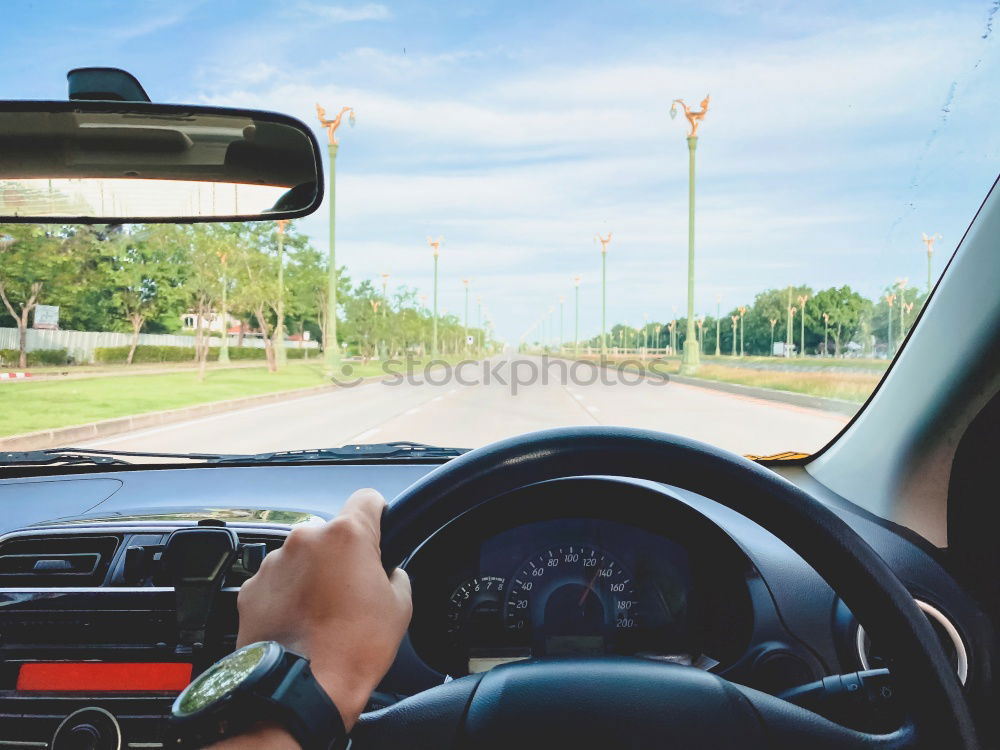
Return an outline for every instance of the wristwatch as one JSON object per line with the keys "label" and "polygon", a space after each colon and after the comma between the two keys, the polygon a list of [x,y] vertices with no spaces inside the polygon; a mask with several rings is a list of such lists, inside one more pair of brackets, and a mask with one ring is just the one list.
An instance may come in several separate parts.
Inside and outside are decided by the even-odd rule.
{"label": "wristwatch", "polygon": [[330,750],[347,746],[347,734],[340,712],[312,674],[308,659],[287,650],[275,641],[265,641],[244,646],[210,666],[189,684],[173,703],[169,725],[172,747],[197,748],[243,733],[263,721],[273,722],[288,731],[304,750]]}

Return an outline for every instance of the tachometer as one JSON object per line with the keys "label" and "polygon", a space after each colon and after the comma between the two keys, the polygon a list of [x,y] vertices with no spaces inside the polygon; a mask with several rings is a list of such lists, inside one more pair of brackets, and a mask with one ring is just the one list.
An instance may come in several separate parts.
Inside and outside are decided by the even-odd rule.
{"label": "tachometer", "polygon": [[531,644],[534,654],[599,653],[612,650],[608,647],[640,626],[640,610],[633,574],[613,556],[591,545],[582,544],[552,547],[529,559],[512,578],[503,607],[504,625],[509,633],[522,636],[517,640]]}
{"label": "tachometer", "polygon": [[447,633],[452,643],[476,643],[485,638],[489,638],[501,630],[501,609],[504,599],[506,579],[498,576],[484,575],[465,581],[454,590],[449,599],[447,611]]}

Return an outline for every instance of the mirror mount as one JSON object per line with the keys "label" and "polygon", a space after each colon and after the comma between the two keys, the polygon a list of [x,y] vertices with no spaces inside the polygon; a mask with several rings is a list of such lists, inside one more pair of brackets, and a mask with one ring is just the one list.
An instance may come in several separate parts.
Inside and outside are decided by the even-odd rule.
{"label": "mirror mount", "polygon": [[103,100],[137,102],[150,102],[151,100],[136,77],[122,69],[106,67],[85,67],[70,70],[67,74],[68,82],[68,96],[70,100]]}

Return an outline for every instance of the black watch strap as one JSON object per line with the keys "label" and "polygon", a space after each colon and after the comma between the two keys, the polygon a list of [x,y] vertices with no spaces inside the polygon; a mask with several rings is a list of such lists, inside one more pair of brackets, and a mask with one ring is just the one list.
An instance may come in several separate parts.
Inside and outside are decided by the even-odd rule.
{"label": "black watch strap", "polygon": [[281,724],[298,742],[304,750],[334,750],[345,747],[348,743],[347,732],[339,711],[313,675],[307,659],[289,652],[285,652],[286,670],[272,690],[269,701],[281,715]]}

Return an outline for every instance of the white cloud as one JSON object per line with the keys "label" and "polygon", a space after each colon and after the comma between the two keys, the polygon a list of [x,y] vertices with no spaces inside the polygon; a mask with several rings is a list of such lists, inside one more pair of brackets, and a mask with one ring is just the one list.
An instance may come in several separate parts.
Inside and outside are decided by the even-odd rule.
{"label": "white cloud", "polygon": [[383,21],[392,19],[393,15],[388,7],[379,3],[368,3],[352,6],[327,5],[318,3],[306,3],[299,7],[301,11],[334,23],[342,23],[366,21]]}
{"label": "white cloud", "polygon": [[[591,239],[596,231],[615,230],[608,276],[621,292],[609,298],[613,316],[636,318],[644,310],[662,318],[662,311],[683,303],[686,256],[686,154],[683,123],[668,119],[669,100],[678,94],[697,102],[709,91],[713,102],[699,145],[698,248],[699,309],[713,308],[717,292],[729,306],[764,288],[802,281],[819,286],[850,283],[870,293],[884,284],[887,224],[899,209],[912,167],[940,116],[939,102],[971,53],[962,16],[937,13],[903,19],[869,20],[761,44],[746,42],[700,57],[682,51],[528,69],[494,65],[491,75],[460,75],[466,63],[484,61],[482,51],[401,56],[365,46],[343,53],[320,71],[204,95],[205,102],[285,110],[315,124],[314,102],[356,107],[359,127],[343,135],[338,167],[338,256],[356,279],[391,270],[394,281],[430,288],[430,260],[423,237],[444,232],[448,241],[442,257],[442,295],[450,308],[460,303],[460,277],[471,276],[514,331],[571,286],[571,274],[584,273],[583,298],[594,296],[601,261]],[[301,222],[321,247],[326,243],[326,211]],[[921,262],[918,246],[887,278],[919,272],[904,264]],[[964,106],[986,113],[994,96],[966,97]],[[505,50],[486,54],[509,60]]]}

